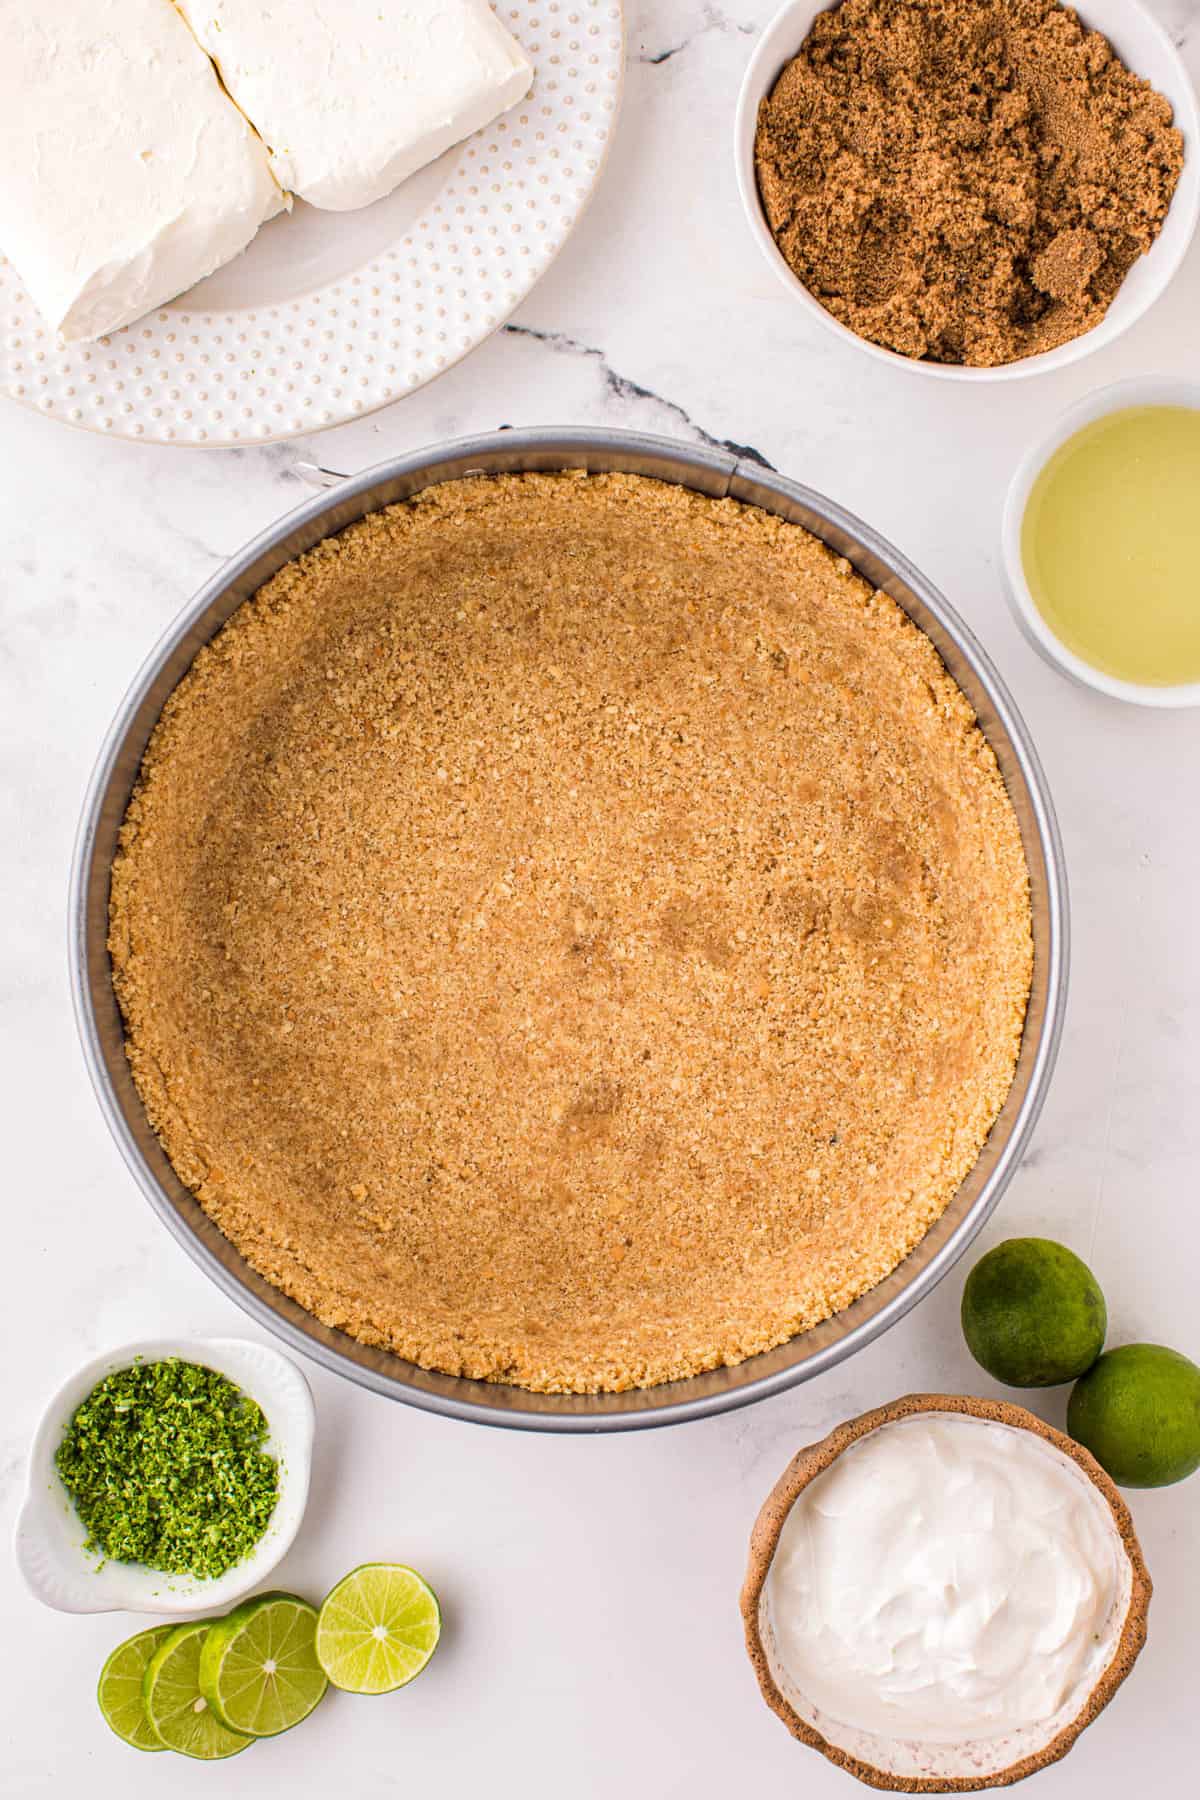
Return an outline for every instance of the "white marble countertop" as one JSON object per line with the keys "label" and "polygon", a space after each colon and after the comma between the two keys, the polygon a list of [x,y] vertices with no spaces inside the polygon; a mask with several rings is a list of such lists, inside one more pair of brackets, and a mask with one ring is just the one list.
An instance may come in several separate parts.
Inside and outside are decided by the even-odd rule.
{"label": "white marble countertop", "polygon": [[[7,1287],[1,1316],[0,1513],[11,1531],[31,1428],[48,1391],[91,1352],[142,1334],[254,1331],[172,1243],[127,1176],[90,1094],[70,1017],[65,962],[64,890],[78,806],[97,744],[138,661],[193,589],[250,536],[307,495],[293,468],[302,457],[352,471],[399,451],[494,426],[597,422],[745,446],[848,505],[898,543],[949,595],[994,656],[1033,729],[1059,810],[1072,880],[1074,949],[1070,1011],[1058,1072],[1034,1143],[985,1241],[1029,1230],[1059,1237],[1090,1258],[1110,1297],[1112,1340],[1149,1337],[1199,1357],[1197,1168],[1200,1164],[1199,716],[1126,709],[1070,687],[1035,658],[1007,615],[996,562],[1001,496],[1019,451],[1067,404],[1102,383],[1162,369],[1200,379],[1200,241],[1166,298],[1120,344],[1056,376],[980,390],[933,383],[877,365],[800,314],[761,262],[738,209],[730,153],[732,107],[752,39],[772,8],[747,0],[728,13],[700,0],[631,0],[627,99],[611,163],[593,207],[555,267],[508,328],[436,384],[385,412],[309,442],[236,452],[151,449],[79,435],[11,406],[0,410],[0,775],[7,923],[0,945]],[[295,1795],[493,1794],[600,1800],[622,1794],[712,1800],[748,1790],[850,1796],[850,1779],[794,1743],[761,1704],[741,1646],[736,1600],[748,1531],[762,1497],[793,1450],[848,1415],[912,1389],[998,1392],[968,1358],[956,1327],[961,1270],[882,1341],[827,1376],[744,1412],[687,1427],[586,1441],[481,1430],[399,1408],[310,1367],[319,1413],[314,1493],[305,1527],[278,1578],[315,1596],[357,1560],[398,1557],[420,1566],[443,1595],[449,1629],[435,1663],[413,1691],[373,1703],[335,1695],[302,1731],[210,1772],[179,1759],[141,1758],[109,1736],[91,1700],[101,1659],[135,1621],[46,1612],[23,1592],[7,1553],[0,1561],[0,1793],[7,1796]],[[1065,1762],[1038,1777],[1038,1795],[1110,1800],[1138,1791],[1180,1792],[1195,1764],[1200,1578],[1200,1476],[1188,1486],[1131,1497],[1156,1587],[1149,1646],[1130,1683]],[[1200,0],[1155,0],[1155,7],[1200,74]],[[1060,1422],[1065,1396],[1051,1392],[1037,1407]]]}

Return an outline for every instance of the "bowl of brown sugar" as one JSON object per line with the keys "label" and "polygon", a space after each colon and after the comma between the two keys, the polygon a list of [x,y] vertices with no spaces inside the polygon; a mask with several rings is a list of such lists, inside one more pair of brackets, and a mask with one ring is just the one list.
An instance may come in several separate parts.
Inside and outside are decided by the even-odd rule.
{"label": "bowl of brown sugar", "polygon": [[1134,0],[1091,0],[1080,14],[1054,0],[844,0],[832,7],[789,0],[760,37],[744,78],[734,132],[739,187],[751,229],[767,261],[792,294],[829,328],[881,359],[942,377],[979,382],[1057,370],[1111,342],[1138,320],[1167,287],[1186,254],[1200,215],[1200,115],[1187,71],[1164,29]]}

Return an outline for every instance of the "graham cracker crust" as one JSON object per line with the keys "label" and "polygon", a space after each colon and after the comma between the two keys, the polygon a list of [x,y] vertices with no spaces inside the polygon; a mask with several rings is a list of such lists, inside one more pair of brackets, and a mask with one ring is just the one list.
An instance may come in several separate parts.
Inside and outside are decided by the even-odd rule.
{"label": "graham cracker crust", "polygon": [[327,1324],[430,1368],[553,1392],[620,1390],[691,1375],[774,1346],[847,1305],[895,1268],[947,1206],[1004,1103],[1018,1054],[1032,962],[1028,880],[1017,824],[991,749],[930,642],[897,607],[805,531],[758,510],[635,476],[501,476],[440,485],[357,524],[280,571],[201,652],[161,714],[128,812],[113,869],[110,947],[134,1080],[177,1173],[255,1269]]}

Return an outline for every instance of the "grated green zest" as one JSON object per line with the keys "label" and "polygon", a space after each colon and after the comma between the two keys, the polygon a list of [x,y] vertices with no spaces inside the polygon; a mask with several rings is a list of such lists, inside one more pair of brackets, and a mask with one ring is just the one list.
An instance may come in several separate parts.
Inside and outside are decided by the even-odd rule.
{"label": "grated green zest", "polygon": [[269,1425],[260,1407],[225,1376],[204,1366],[174,1358],[130,1366],[104,1378],[75,1411],[54,1461],[90,1536],[86,1548],[111,1559],[198,1578],[217,1578],[244,1558],[265,1533],[278,1497],[279,1465],[263,1448]]}

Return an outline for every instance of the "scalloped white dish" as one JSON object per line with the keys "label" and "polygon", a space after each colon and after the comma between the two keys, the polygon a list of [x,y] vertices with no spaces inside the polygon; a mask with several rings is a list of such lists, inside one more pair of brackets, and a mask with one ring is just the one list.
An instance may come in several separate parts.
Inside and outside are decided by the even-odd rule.
{"label": "scalloped white dish", "polygon": [[[307,1504],[315,1417],[312,1395],[304,1376],[289,1358],[265,1344],[233,1338],[153,1338],[124,1345],[89,1361],[59,1388],[43,1415],[31,1448],[26,1494],[17,1521],[14,1547],[17,1564],[30,1591],[45,1604],[60,1611],[85,1613],[120,1610],[166,1616],[190,1615],[228,1606],[263,1583],[293,1543]],[[269,1425],[268,1450],[280,1462],[279,1496],[268,1528],[251,1555],[214,1581],[167,1574],[136,1564],[107,1561],[84,1549],[87,1532],[55,1469],[54,1458],[72,1414],[100,1380],[140,1358],[149,1362],[172,1357],[202,1364],[226,1376],[261,1406]]]}
{"label": "scalloped white dish", "polygon": [[0,393],[64,423],[116,437],[168,444],[214,447],[279,441],[349,421],[390,403],[446,371],[490,335],[525,298],[566,242],[599,180],[615,126],[623,78],[624,38],[621,0],[496,0],[495,11],[535,64],[534,84],[526,98],[372,206],[349,212],[322,212],[303,204],[265,225],[243,253],[177,300],[104,339],[62,347],[43,325],[13,267],[0,254]]}

